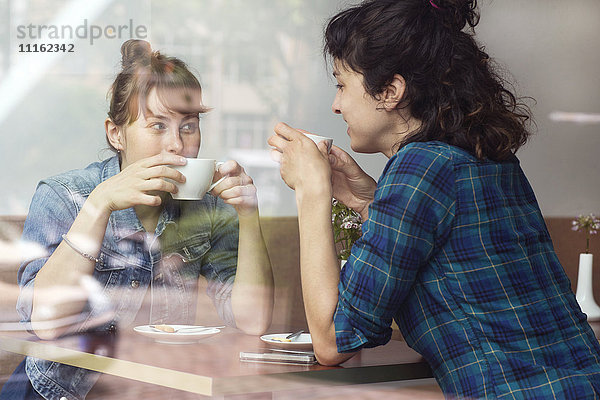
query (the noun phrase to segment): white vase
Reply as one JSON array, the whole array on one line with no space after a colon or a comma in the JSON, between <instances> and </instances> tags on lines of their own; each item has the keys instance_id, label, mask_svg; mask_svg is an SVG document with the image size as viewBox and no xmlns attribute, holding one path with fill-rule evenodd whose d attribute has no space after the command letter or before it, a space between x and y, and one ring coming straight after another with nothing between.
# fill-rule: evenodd
<instances>
[{"instance_id":1,"label":"white vase","mask_svg":"<svg viewBox=\"0 0 600 400\"><path fill-rule=\"evenodd\" d=\"M593 254L582 253L580 255L578 277L577 283L576 298L582 310L587 316L587 321L600 321L600 307L595 303L593 292L593 271L592 267L593 263Z\"/></svg>"}]
</instances>

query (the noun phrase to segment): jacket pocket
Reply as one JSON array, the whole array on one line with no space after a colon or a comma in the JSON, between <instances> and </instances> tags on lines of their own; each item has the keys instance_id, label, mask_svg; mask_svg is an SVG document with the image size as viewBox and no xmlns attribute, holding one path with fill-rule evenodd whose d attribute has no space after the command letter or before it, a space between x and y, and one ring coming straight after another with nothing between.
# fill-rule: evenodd
<instances>
[{"instance_id":1,"label":"jacket pocket","mask_svg":"<svg viewBox=\"0 0 600 400\"><path fill-rule=\"evenodd\" d=\"M99 256L99 260L96 264L94 273L94 277L105 289L105 290L111 287L125 285L129 284L129 276L133 269L140 267L138 260L133 257L126 257L105 248L102 248Z\"/></svg>"},{"instance_id":2,"label":"jacket pocket","mask_svg":"<svg viewBox=\"0 0 600 400\"><path fill-rule=\"evenodd\" d=\"M174 255L179 255L184 263L192 263L197 261L209 251L211 247L208 233L199 233L183 239L172 245L167 247L164 252L165 256L168 257Z\"/></svg>"},{"instance_id":3,"label":"jacket pocket","mask_svg":"<svg viewBox=\"0 0 600 400\"><path fill-rule=\"evenodd\" d=\"M108 271L121 270L126 268L128 264L130 264L126 258L102 247L100 254L98 258L100 260L96 264L95 270L100 271Z\"/></svg>"}]
</instances>

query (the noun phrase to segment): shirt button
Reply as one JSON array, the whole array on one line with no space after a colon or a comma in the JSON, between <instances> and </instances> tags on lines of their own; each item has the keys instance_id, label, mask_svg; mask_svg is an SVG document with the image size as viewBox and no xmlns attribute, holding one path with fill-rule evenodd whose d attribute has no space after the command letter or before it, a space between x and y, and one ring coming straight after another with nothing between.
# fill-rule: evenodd
<instances>
[{"instance_id":1,"label":"shirt button","mask_svg":"<svg viewBox=\"0 0 600 400\"><path fill-rule=\"evenodd\" d=\"M136 289L137 288L140 286L140 282L137 280L132 280L130 284L132 288Z\"/></svg>"},{"instance_id":2,"label":"shirt button","mask_svg":"<svg viewBox=\"0 0 600 400\"><path fill-rule=\"evenodd\" d=\"M69 400L65 397L61 397L60 400Z\"/></svg>"},{"instance_id":3,"label":"shirt button","mask_svg":"<svg viewBox=\"0 0 600 400\"><path fill-rule=\"evenodd\" d=\"M155 277L155 281L158 281L162 279L163 275L162 273L158 273Z\"/></svg>"}]
</instances>

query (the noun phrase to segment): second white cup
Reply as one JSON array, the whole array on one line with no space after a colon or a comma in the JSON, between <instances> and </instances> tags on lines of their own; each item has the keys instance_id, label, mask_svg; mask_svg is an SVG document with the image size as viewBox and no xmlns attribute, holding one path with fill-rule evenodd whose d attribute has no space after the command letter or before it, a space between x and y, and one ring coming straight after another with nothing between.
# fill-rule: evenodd
<instances>
[{"instance_id":1,"label":"second white cup","mask_svg":"<svg viewBox=\"0 0 600 400\"><path fill-rule=\"evenodd\" d=\"M199 200L203 198L206 193L210 191L226 177L224 177L213 183L214 173L223 162L218 162L212 159L187 158L187 164L182 166L171 165L170 167L179 170L186 178L186 182L182 184L174 181L178 188L178 192L172 195L173 198L179 200Z\"/></svg>"},{"instance_id":2,"label":"second white cup","mask_svg":"<svg viewBox=\"0 0 600 400\"><path fill-rule=\"evenodd\" d=\"M325 141L326 143L328 152L330 151L333 143L333 139L329 137L320 136L315 134L303 133L303 134L317 144L321 142L321 141Z\"/></svg>"}]
</instances>

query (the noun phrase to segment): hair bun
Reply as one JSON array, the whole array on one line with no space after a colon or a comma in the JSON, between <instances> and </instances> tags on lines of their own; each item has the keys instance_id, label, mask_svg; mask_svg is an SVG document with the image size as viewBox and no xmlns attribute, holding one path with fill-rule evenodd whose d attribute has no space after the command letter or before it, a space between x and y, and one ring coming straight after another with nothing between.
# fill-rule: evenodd
<instances>
[{"instance_id":1,"label":"hair bun","mask_svg":"<svg viewBox=\"0 0 600 400\"><path fill-rule=\"evenodd\" d=\"M135 64L140 64L145 65L149 64L152 51L150 43L146 41L142 40L134 39L130 39L123 43L121 47L122 60L122 64L123 70Z\"/></svg>"},{"instance_id":2,"label":"hair bun","mask_svg":"<svg viewBox=\"0 0 600 400\"><path fill-rule=\"evenodd\" d=\"M477 0L433 0L429 3L435 4L437 9L444 17L445 24L452 28L460 31L468 24L472 29L479 23L479 13L477 9Z\"/></svg>"}]
</instances>

